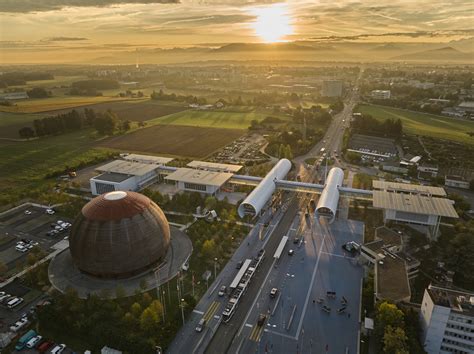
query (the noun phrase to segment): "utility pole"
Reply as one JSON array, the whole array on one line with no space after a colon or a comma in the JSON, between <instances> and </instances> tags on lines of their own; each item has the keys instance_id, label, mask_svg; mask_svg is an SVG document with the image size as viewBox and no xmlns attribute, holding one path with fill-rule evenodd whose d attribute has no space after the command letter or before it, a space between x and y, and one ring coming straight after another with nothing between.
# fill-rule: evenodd
<instances>
[{"instance_id":1,"label":"utility pole","mask_svg":"<svg viewBox=\"0 0 474 354\"><path fill-rule=\"evenodd\" d=\"M217 262L217 258L214 258L214 270L215 280L217 276L216 274Z\"/></svg>"},{"instance_id":2,"label":"utility pole","mask_svg":"<svg viewBox=\"0 0 474 354\"><path fill-rule=\"evenodd\" d=\"M183 327L185 323L184 314L184 300L185 299L181 298L181 302L180 304L182 317Z\"/></svg>"}]
</instances>

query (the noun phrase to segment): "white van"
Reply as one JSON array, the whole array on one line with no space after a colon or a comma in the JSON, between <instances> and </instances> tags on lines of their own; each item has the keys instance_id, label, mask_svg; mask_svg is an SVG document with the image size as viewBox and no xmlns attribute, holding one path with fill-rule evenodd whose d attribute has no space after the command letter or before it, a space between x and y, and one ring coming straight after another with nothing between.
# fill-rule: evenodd
<instances>
[{"instance_id":1,"label":"white van","mask_svg":"<svg viewBox=\"0 0 474 354\"><path fill-rule=\"evenodd\" d=\"M17 306L23 302L24 301L23 298L15 298L11 300L7 303L7 307L11 309Z\"/></svg>"}]
</instances>

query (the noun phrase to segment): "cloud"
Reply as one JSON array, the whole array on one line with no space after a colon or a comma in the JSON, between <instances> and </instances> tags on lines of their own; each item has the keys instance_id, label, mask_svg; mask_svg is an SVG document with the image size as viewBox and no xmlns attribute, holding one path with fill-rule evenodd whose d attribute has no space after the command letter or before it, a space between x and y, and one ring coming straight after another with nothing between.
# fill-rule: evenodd
<instances>
[{"instance_id":1,"label":"cloud","mask_svg":"<svg viewBox=\"0 0 474 354\"><path fill-rule=\"evenodd\" d=\"M57 42L72 41L83 41L88 40L88 38L82 37L65 37L61 36L59 37L53 37L45 39L45 41Z\"/></svg>"},{"instance_id":2,"label":"cloud","mask_svg":"<svg viewBox=\"0 0 474 354\"><path fill-rule=\"evenodd\" d=\"M179 3L179 0L2 0L0 3L0 12L9 13L21 13L40 12L58 10L68 7L105 7L124 4L174 4Z\"/></svg>"}]
</instances>

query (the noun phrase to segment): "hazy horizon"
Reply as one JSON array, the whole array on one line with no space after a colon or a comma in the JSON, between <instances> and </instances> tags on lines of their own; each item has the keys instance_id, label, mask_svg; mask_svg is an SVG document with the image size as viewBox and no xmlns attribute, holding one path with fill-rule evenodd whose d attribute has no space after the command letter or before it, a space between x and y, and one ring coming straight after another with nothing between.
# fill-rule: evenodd
<instances>
[{"instance_id":1,"label":"hazy horizon","mask_svg":"<svg viewBox=\"0 0 474 354\"><path fill-rule=\"evenodd\" d=\"M328 1L317 2L304 0L287 2L278 1L192 0L108 0L104 1L88 0L50 0L38 2L5 0L0 3L1 41L1 63L56 63L60 52L64 62L86 62L137 50L149 50L159 48L191 47L200 46L217 47L229 43L324 42L337 43L346 42L369 43L445 43L473 38L474 4L470 1L440 1L435 4L430 1L411 2L403 0L389 1L338 1L336 5ZM474 49L467 46L468 54Z\"/></svg>"}]
</instances>

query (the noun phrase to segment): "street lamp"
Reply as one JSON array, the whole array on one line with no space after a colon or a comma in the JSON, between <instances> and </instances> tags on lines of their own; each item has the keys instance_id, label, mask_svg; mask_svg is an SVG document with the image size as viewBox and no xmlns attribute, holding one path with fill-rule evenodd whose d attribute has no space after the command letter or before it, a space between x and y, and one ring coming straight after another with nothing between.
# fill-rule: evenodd
<instances>
[{"instance_id":1,"label":"street lamp","mask_svg":"<svg viewBox=\"0 0 474 354\"><path fill-rule=\"evenodd\" d=\"M219 259L215 258L214 259L214 274L216 279L216 274L217 260Z\"/></svg>"},{"instance_id":2,"label":"street lamp","mask_svg":"<svg viewBox=\"0 0 474 354\"><path fill-rule=\"evenodd\" d=\"M180 303L182 317L183 327L185 323L184 314L184 301L185 301L182 297L181 301L181 305Z\"/></svg>"}]
</instances>

